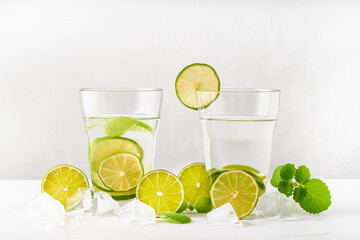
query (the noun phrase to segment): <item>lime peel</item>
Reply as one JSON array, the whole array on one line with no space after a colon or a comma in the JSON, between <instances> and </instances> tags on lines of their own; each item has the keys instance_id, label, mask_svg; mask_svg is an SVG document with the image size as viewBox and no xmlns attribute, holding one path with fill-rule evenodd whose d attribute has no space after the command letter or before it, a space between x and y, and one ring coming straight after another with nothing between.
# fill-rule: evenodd
<instances>
[{"instance_id":1,"label":"lime peel","mask_svg":"<svg viewBox=\"0 0 360 240\"><path fill-rule=\"evenodd\" d=\"M165 217L170 219L178 223L184 224L189 223L191 222L191 218L187 216L182 214L176 213L169 211L159 211L158 214L160 218L164 218Z\"/></svg>"}]
</instances>

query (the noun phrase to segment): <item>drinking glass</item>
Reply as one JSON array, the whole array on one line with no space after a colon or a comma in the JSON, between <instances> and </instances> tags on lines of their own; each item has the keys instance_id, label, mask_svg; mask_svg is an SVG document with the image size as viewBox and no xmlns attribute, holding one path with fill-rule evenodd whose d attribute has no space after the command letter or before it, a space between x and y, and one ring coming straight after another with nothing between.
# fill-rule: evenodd
<instances>
[{"instance_id":1,"label":"drinking glass","mask_svg":"<svg viewBox=\"0 0 360 240\"><path fill-rule=\"evenodd\" d=\"M207 169L220 169L230 165L251 170L255 169L268 177L270 164L273 135L277 120L280 91L273 89L234 89L222 89L219 91L197 91L197 103L199 107L200 118L203 136L205 159ZM215 99L209 104L207 99Z\"/></svg>"},{"instance_id":2,"label":"drinking glass","mask_svg":"<svg viewBox=\"0 0 360 240\"><path fill-rule=\"evenodd\" d=\"M83 111L83 117L85 124L85 130L87 134L89 145L89 162L90 166L92 183L95 190L100 190L113 193L113 189L109 188L99 176L99 170L100 162L105 158L121 153L125 152L136 155L140 160L145 173L153 169L156 139L157 129L159 124L162 102L163 90L155 88L153 89L80 89L80 98ZM133 188L132 191L127 191L117 194L109 194L113 196L126 196L124 199L135 196L135 192ZM125 173L119 172L120 176ZM107 144L103 143L107 140ZM119 200L123 200L118 197Z\"/></svg>"}]
</instances>

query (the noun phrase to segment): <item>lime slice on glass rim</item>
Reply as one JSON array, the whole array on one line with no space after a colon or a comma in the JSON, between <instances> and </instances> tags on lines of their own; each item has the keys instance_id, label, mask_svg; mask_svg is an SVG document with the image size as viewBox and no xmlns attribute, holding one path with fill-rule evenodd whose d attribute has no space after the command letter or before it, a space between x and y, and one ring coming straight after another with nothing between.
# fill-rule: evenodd
<instances>
[{"instance_id":1,"label":"lime slice on glass rim","mask_svg":"<svg viewBox=\"0 0 360 240\"><path fill-rule=\"evenodd\" d=\"M218 96L217 92L206 94L203 97L201 101L203 106L198 106L196 96L196 90L213 91L220 91L220 81L218 76L215 70L210 66L206 64L199 63L195 63L185 67L178 75L175 84L175 88L177 96L182 103L187 107L196 110L200 107L200 108L204 108L210 105Z\"/></svg>"},{"instance_id":2,"label":"lime slice on glass rim","mask_svg":"<svg viewBox=\"0 0 360 240\"><path fill-rule=\"evenodd\" d=\"M227 203L230 203L234 209L238 218L242 218L248 215L252 212L256 205L258 200L259 194L259 188L257 183L255 179L249 174L243 171L239 170L230 170L222 173L217 177L212 186L210 192L212 203L215 208L219 207Z\"/></svg>"},{"instance_id":3,"label":"lime slice on glass rim","mask_svg":"<svg viewBox=\"0 0 360 240\"><path fill-rule=\"evenodd\" d=\"M200 162L196 162L188 165L181 170L178 177L183 186L184 190L185 198L186 201L194 207L200 197L209 197L210 185L209 179L206 170L205 164Z\"/></svg>"},{"instance_id":4,"label":"lime slice on glass rim","mask_svg":"<svg viewBox=\"0 0 360 240\"><path fill-rule=\"evenodd\" d=\"M112 190L103 183L100 178L98 174L99 166L102 161L107 158L120 153L131 153L135 155L141 162L143 155L143 151L139 144L136 142L134 140L122 137L103 137L95 139L90 145L89 148L89 157L90 161L91 177L93 185L102 190L108 192Z\"/></svg>"},{"instance_id":5,"label":"lime slice on glass rim","mask_svg":"<svg viewBox=\"0 0 360 240\"><path fill-rule=\"evenodd\" d=\"M45 175L42 180L41 187L41 192L45 192L52 196L55 199L61 202L64 206L65 210L70 210L78 205L81 201L83 197L83 190L89 187L89 184L86 175L79 169L73 166L65 164L61 164L50 169Z\"/></svg>"},{"instance_id":6,"label":"lime slice on glass rim","mask_svg":"<svg viewBox=\"0 0 360 240\"><path fill-rule=\"evenodd\" d=\"M160 211L169 211L174 212L178 211L181 207L184 199L184 193L182 184L176 176L168 171L159 169L160 170L154 170L149 172L140 180L136 189L136 198L154 209L157 214Z\"/></svg>"},{"instance_id":7,"label":"lime slice on glass rim","mask_svg":"<svg viewBox=\"0 0 360 240\"><path fill-rule=\"evenodd\" d=\"M114 191L128 191L135 188L143 175L144 171L141 163L137 156L133 154L129 153L120 153L107 158L102 161L99 166L98 173L99 176L104 185Z\"/></svg>"}]
</instances>

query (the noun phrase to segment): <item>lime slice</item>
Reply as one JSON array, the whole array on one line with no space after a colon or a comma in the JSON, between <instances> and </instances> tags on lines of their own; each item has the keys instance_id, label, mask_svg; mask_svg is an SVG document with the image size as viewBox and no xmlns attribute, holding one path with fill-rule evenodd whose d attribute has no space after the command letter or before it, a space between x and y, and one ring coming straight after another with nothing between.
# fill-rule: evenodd
<instances>
[{"instance_id":1,"label":"lime slice","mask_svg":"<svg viewBox=\"0 0 360 240\"><path fill-rule=\"evenodd\" d=\"M139 182L137 188L136 195L137 199L154 208L155 212L157 213L160 211L168 211L175 212L180 209L184 199L184 193L182 185L178 178L173 174L165 170L154 170L147 173Z\"/></svg>"},{"instance_id":2,"label":"lime slice","mask_svg":"<svg viewBox=\"0 0 360 240\"><path fill-rule=\"evenodd\" d=\"M184 68L178 75L175 83L175 87L176 93L179 99L185 106L196 110L200 107L204 108L209 105L217 98L218 94L217 92L213 93L205 94L201 100L203 106L198 106L196 98L196 90L215 91L220 91L220 83L218 75L212 67L206 64L195 63Z\"/></svg>"},{"instance_id":3,"label":"lime slice","mask_svg":"<svg viewBox=\"0 0 360 240\"><path fill-rule=\"evenodd\" d=\"M86 176L80 169L66 164L62 164L54 167L49 170L45 175L42 180L41 187L41 191L47 193L57 200L61 202L64 206L65 210L69 210L73 208L78 205L81 201L83 197L83 189L90 187Z\"/></svg>"},{"instance_id":4,"label":"lime slice","mask_svg":"<svg viewBox=\"0 0 360 240\"><path fill-rule=\"evenodd\" d=\"M137 156L141 160L143 156L143 151L139 144L133 140L127 138L119 137L114 138L110 137L101 137L103 138L98 138L93 141L90 145L89 150L89 154L91 170L91 177L93 185L105 191L111 191L111 189L104 185L99 177L98 172L99 166L101 161L107 158L116 154L123 153L131 153Z\"/></svg>"},{"instance_id":5,"label":"lime slice","mask_svg":"<svg viewBox=\"0 0 360 240\"><path fill-rule=\"evenodd\" d=\"M135 198L136 194L136 188L128 191L117 192L115 191L107 191L114 200L119 201L124 200L128 200L134 198ZM93 186L93 188L95 192L102 191L104 191L103 190L95 186Z\"/></svg>"},{"instance_id":6,"label":"lime slice","mask_svg":"<svg viewBox=\"0 0 360 240\"><path fill-rule=\"evenodd\" d=\"M148 125L142 122L129 117L117 117L108 122L105 127L105 134L109 136L117 137L123 135L125 132L130 131L147 131L151 133L153 133L153 129Z\"/></svg>"},{"instance_id":7,"label":"lime slice","mask_svg":"<svg viewBox=\"0 0 360 240\"><path fill-rule=\"evenodd\" d=\"M210 188L210 184L206 170L205 163L196 162L188 165L181 170L178 177L183 186L184 190L185 196L186 201L194 206L200 196L210 196L209 194Z\"/></svg>"},{"instance_id":8,"label":"lime slice","mask_svg":"<svg viewBox=\"0 0 360 240\"><path fill-rule=\"evenodd\" d=\"M231 170L223 173L215 180L211 188L210 195L211 195L212 203L215 208L219 207L227 203L230 203L234 209L239 219L244 217L248 215L252 212L256 205L258 199L259 193L259 189L258 185L253 177L249 174L243 171L237 170Z\"/></svg>"},{"instance_id":9,"label":"lime slice","mask_svg":"<svg viewBox=\"0 0 360 240\"><path fill-rule=\"evenodd\" d=\"M138 181L140 180L144 173L142 165L140 161L136 155L129 153L120 153L107 158L102 161L99 166L98 174L102 182L109 188L114 191L127 191L133 189L137 186Z\"/></svg>"}]
</instances>

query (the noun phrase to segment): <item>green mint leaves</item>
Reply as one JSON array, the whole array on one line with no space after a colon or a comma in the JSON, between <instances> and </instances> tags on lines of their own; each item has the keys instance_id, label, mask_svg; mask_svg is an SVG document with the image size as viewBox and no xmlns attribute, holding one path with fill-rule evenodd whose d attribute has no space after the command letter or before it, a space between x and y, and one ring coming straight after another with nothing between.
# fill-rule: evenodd
<instances>
[{"instance_id":1,"label":"green mint leaves","mask_svg":"<svg viewBox=\"0 0 360 240\"><path fill-rule=\"evenodd\" d=\"M177 213L175 213L168 211L159 211L158 214L160 218L166 218L171 220L172 222L177 223L185 224L191 222L191 218L185 215Z\"/></svg>"},{"instance_id":2,"label":"green mint leaves","mask_svg":"<svg viewBox=\"0 0 360 240\"><path fill-rule=\"evenodd\" d=\"M270 182L273 186L278 188L278 191L284 194L288 197L293 196L293 199L306 211L310 213L319 213L328 209L331 204L331 197L330 192L328 188L323 181L314 178L310 179L310 170L305 166L300 166L297 168L292 164L288 163L288 164L278 166L274 171L273 175Z\"/></svg>"}]
</instances>

